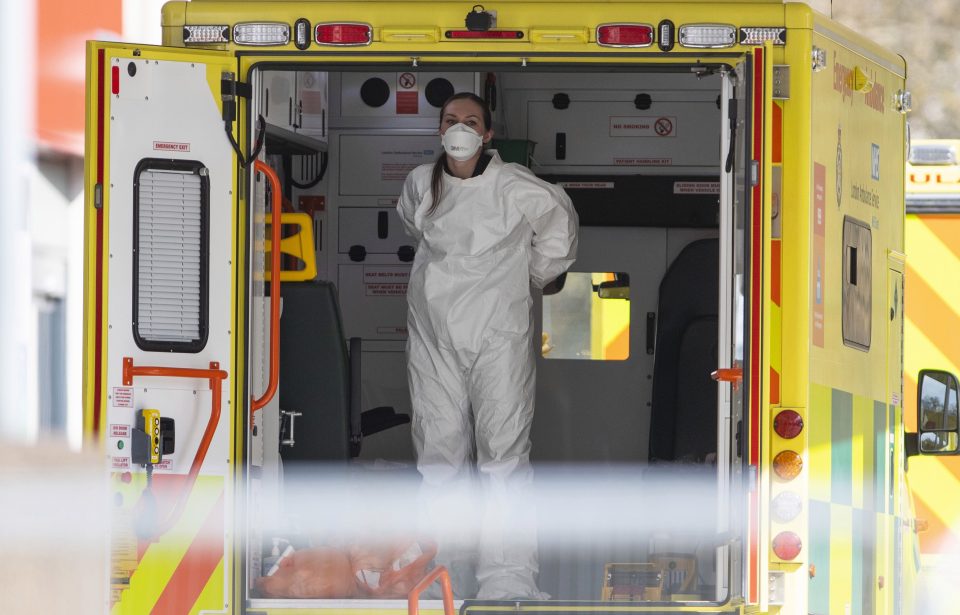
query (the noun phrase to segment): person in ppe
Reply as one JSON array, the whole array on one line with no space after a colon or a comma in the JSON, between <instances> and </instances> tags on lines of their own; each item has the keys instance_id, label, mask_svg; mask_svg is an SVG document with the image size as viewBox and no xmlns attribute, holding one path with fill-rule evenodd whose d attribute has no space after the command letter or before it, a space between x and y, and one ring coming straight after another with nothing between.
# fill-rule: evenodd
<instances>
[{"instance_id":1,"label":"person in ppe","mask_svg":"<svg viewBox=\"0 0 960 615\"><path fill-rule=\"evenodd\" d=\"M523 501L534 478L529 459L535 388L535 351L531 285L542 288L573 265L577 247L578 216L563 189L543 181L521 165L503 162L495 150L483 151L493 136L490 110L482 99L467 92L453 95L442 107L440 132L443 151L436 163L418 167L407 176L397 208L407 232L418 242L408 286L408 375L413 411L412 435L424 493L440 525L455 519L467 526L474 506L468 495L473 475L479 474L479 543L475 561L471 549L477 538L466 526L460 537L442 537L436 562L449 567L458 597L472 596L471 581L479 583L478 599L548 599L537 587L538 561L534 508Z\"/></svg>"}]
</instances>

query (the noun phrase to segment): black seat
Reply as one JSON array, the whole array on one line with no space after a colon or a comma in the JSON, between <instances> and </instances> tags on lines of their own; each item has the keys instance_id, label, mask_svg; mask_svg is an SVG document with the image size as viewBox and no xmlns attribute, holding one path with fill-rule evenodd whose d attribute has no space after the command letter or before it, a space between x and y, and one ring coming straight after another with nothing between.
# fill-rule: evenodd
<instances>
[{"instance_id":1,"label":"black seat","mask_svg":"<svg viewBox=\"0 0 960 615\"><path fill-rule=\"evenodd\" d=\"M361 413L361 338L350 338L348 352L335 285L326 281L282 283L281 290L283 300L280 333L280 406L281 410L301 412L294 422L294 445L281 447L282 458L292 461L326 461L345 460L358 455L363 437L409 422L409 415L396 413L392 407L379 407ZM280 439L289 438L289 423L285 420Z\"/></svg>"},{"instance_id":2,"label":"black seat","mask_svg":"<svg viewBox=\"0 0 960 615\"><path fill-rule=\"evenodd\" d=\"M675 461L704 462L711 453L716 453L717 429L717 385L710 375L718 366L719 243L717 239L701 239L688 244L671 264L660 285L651 415L649 457L651 461Z\"/></svg>"}]
</instances>

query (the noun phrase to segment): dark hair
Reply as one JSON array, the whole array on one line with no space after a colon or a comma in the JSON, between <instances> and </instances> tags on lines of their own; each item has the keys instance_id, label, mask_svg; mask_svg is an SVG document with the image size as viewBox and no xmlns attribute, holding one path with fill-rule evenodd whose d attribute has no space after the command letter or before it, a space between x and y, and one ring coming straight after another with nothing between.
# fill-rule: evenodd
<instances>
[{"instance_id":1,"label":"dark hair","mask_svg":"<svg viewBox=\"0 0 960 615\"><path fill-rule=\"evenodd\" d=\"M446 163L446 152L442 150L440 155L436 161L433 168L431 181L432 203L426 215L431 215L435 211L439 204L442 193L442 177ZM441 107L440 120L442 122L443 115L448 105L455 100L469 100L480 106L483 112L484 132L490 129L492 125L492 113L486 101L475 94L468 92L461 92L453 95L447 99Z\"/></svg>"}]
</instances>

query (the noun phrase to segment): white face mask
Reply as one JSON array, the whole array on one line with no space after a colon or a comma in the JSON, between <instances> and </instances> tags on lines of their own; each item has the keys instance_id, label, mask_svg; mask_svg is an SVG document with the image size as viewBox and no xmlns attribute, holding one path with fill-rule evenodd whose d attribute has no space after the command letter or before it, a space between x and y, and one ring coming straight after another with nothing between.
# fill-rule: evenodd
<instances>
[{"instance_id":1,"label":"white face mask","mask_svg":"<svg viewBox=\"0 0 960 615\"><path fill-rule=\"evenodd\" d=\"M441 136L441 141L445 151L452 159L459 161L466 161L473 157L480 148L482 144L482 137L473 129L461 123L457 123L447 129L445 133Z\"/></svg>"}]
</instances>

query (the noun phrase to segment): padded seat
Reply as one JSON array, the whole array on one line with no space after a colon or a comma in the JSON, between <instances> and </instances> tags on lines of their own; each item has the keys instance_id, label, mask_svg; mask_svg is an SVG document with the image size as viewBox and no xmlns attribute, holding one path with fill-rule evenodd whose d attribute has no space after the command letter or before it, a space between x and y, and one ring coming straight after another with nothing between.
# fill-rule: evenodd
<instances>
[{"instance_id":1,"label":"padded seat","mask_svg":"<svg viewBox=\"0 0 960 615\"><path fill-rule=\"evenodd\" d=\"M396 413L392 407L381 407L361 412L361 338L351 338L347 346L335 285L329 281L285 282L280 286L283 303L280 328L280 409L302 413L295 421L295 446L283 446L280 451L285 461L327 461L346 460L359 455L362 438L397 425L409 422L409 415Z\"/></svg>"},{"instance_id":2,"label":"padded seat","mask_svg":"<svg viewBox=\"0 0 960 615\"><path fill-rule=\"evenodd\" d=\"M716 452L717 430L717 384L710 375L718 366L719 240L714 238L694 241L685 247L670 266L660 285L651 414L649 457L651 461L675 461L702 462Z\"/></svg>"}]
</instances>

